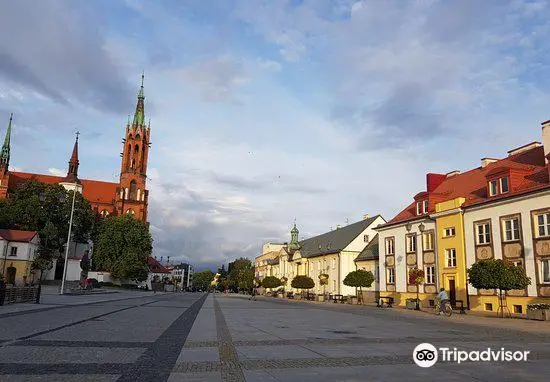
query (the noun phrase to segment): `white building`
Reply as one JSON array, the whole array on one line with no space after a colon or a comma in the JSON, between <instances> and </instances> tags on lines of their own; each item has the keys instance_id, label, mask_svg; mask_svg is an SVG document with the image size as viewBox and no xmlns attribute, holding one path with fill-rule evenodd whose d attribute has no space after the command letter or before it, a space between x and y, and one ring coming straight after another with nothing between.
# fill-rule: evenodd
<instances>
[{"instance_id":1,"label":"white building","mask_svg":"<svg viewBox=\"0 0 550 382\"><path fill-rule=\"evenodd\" d=\"M37 253L39 245L39 237L37 231L27 231L7 229L0 229L0 255L1 253L0 266L4 279L7 284L22 284L26 278L29 282L34 279L38 280L40 276L40 271L33 275L31 267L33 261Z\"/></svg>"}]
</instances>

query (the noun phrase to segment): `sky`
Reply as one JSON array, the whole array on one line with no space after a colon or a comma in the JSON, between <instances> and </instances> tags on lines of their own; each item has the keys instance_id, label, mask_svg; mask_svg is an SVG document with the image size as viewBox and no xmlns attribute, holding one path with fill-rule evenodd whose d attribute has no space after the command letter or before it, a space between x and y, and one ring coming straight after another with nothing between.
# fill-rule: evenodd
<instances>
[{"instance_id":1,"label":"sky","mask_svg":"<svg viewBox=\"0 0 550 382\"><path fill-rule=\"evenodd\" d=\"M505 157L508 150L541 139L540 122L550 119L550 5L547 1L461 0L367 1L345 0L168 0L148 1L21 0L0 2L0 133L3 137L11 111L14 115L11 164L18 171L65 174L76 131L80 131L80 178L117 182L126 117L134 111L141 73L145 73L146 118L151 118L151 143L148 172L149 214L155 256L192 263L196 269L213 268L239 257L253 258L261 253L262 242L288 242L294 218L303 239L361 219L366 214L380 214L388 220L409 204L416 193L425 190L426 172L446 173L480 166L480 157Z\"/></svg>"}]
</instances>

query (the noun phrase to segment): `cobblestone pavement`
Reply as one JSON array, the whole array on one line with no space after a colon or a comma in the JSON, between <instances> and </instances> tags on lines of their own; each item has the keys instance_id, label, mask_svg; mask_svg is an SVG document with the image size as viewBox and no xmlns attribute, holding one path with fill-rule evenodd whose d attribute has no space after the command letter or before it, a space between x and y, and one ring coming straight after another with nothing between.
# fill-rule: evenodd
<instances>
[{"instance_id":1,"label":"cobblestone pavement","mask_svg":"<svg viewBox=\"0 0 550 382\"><path fill-rule=\"evenodd\" d=\"M108 301L93 300L87 305L59 305L53 308L39 311L18 311L0 315L0 381L317 381L494 381L499 380L546 381L550 372L550 324L521 321L506 324L477 317L469 322L467 315L451 318L404 312L393 309L288 302L276 299L251 300L236 296L175 293L162 295L130 296ZM412 354L414 347L425 341L435 346L468 351L491 349L530 350L529 362L439 362L431 368L421 368L414 364Z\"/></svg>"}]
</instances>

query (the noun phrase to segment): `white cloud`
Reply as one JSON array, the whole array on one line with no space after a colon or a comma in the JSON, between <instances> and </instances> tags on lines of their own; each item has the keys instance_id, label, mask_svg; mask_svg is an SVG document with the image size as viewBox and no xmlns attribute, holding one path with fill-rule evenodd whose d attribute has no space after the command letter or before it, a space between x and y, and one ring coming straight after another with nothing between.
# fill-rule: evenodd
<instances>
[{"instance_id":1,"label":"white cloud","mask_svg":"<svg viewBox=\"0 0 550 382\"><path fill-rule=\"evenodd\" d=\"M66 174L66 172L60 169L54 168L48 168L48 172L50 175L59 176L65 176Z\"/></svg>"}]
</instances>

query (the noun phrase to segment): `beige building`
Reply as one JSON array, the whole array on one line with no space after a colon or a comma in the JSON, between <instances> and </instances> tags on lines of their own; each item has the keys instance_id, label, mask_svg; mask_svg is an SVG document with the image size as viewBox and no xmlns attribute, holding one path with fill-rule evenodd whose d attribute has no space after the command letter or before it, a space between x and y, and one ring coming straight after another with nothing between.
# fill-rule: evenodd
<instances>
[{"instance_id":1,"label":"beige building","mask_svg":"<svg viewBox=\"0 0 550 382\"><path fill-rule=\"evenodd\" d=\"M386 222L380 215L372 217L365 216L364 220L303 240L299 242L299 232L295 225L291 231L291 240L288 245L284 245L276 252L270 252L256 258L257 270L257 275L271 275L288 280L286 289L290 290L291 279L299 275L305 275L313 279L315 285L311 292L318 294L325 293L347 295L355 295L355 288L344 286L343 281L347 274L358 269L356 261L371 242L376 242L374 228ZM369 268L377 278L377 259L370 258L359 261L359 265ZM327 285L320 285L320 275L326 275L328 280ZM373 293L376 289L376 280L372 288Z\"/></svg>"}]
</instances>

